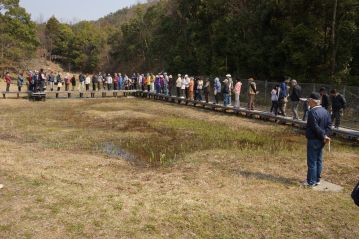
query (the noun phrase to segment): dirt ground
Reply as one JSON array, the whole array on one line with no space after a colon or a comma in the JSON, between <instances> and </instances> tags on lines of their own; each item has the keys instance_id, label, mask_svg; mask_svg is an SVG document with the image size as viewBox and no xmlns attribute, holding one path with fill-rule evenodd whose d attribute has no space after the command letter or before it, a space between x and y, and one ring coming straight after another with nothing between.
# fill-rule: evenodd
<instances>
[{"instance_id":1,"label":"dirt ground","mask_svg":"<svg viewBox=\"0 0 359 239\"><path fill-rule=\"evenodd\" d=\"M359 209L355 207L350 197L351 190L358 178L359 166L359 146L349 142L333 141L331 153L326 152L323 179L344 186L344 191L340 193L317 192L299 185L306 175L306 163L305 140L303 132L287 127L198 109L141 99L50 100L36 103L25 100L0 100L0 184L5 185L0 191L0 238L354 238L359 238Z\"/></svg>"}]
</instances>

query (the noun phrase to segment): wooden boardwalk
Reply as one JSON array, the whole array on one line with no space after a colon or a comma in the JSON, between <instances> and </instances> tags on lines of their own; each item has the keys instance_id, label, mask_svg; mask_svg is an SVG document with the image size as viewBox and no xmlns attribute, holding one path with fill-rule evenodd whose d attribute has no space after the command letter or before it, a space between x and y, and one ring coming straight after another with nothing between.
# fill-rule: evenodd
<instances>
[{"instance_id":1,"label":"wooden boardwalk","mask_svg":"<svg viewBox=\"0 0 359 239\"><path fill-rule=\"evenodd\" d=\"M244 108L236 109L232 106L225 107L224 105L216 104L212 102L207 103L204 101L188 100L182 97L171 96L167 96L160 94L141 92L141 96L146 97L153 99L180 104L186 105L194 107L200 107L211 110L216 111L221 111L227 113L234 114L246 117L259 119L273 122L281 124L290 125L298 128L305 129L306 127L306 122L301 120L294 120L290 117L276 116L272 113L255 110L252 111ZM339 129L332 128L333 134L344 137L344 138L356 141L359 140L359 131L354 129L344 128L340 127Z\"/></svg>"}]
</instances>

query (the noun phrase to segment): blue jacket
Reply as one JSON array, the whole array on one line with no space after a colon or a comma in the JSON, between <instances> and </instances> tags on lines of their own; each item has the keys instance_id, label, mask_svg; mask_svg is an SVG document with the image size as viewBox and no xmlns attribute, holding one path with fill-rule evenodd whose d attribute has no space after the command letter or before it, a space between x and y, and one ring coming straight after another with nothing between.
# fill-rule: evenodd
<instances>
[{"instance_id":1,"label":"blue jacket","mask_svg":"<svg viewBox=\"0 0 359 239\"><path fill-rule=\"evenodd\" d=\"M331 131L331 123L332 125L331 118L329 112L325 109L323 107L319 106L314 108L309 111L307 124L306 133L306 138L310 140L319 140L324 141L324 137L329 135Z\"/></svg>"},{"instance_id":2,"label":"blue jacket","mask_svg":"<svg viewBox=\"0 0 359 239\"><path fill-rule=\"evenodd\" d=\"M279 98L282 98L287 97L287 84L284 82L282 82L280 86L280 93Z\"/></svg>"}]
</instances>

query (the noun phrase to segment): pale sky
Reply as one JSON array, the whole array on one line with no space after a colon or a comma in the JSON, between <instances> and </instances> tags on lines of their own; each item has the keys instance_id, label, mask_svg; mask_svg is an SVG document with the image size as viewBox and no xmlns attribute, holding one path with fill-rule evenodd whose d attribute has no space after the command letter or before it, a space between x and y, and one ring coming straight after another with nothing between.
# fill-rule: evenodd
<instances>
[{"instance_id":1,"label":"pale sky","mask_svg":"<svg viewBox=\"0 0 359 239\"><path fill-rule=\"evenodd\" d=\"M96 20L112 12L115 12L120 9L126 7L142 2L145 2L145 0L20 0L20 5L26 9L31 15L34 21L47 21L53 14L60 20L64 22L75 22L81 20Z\"/></svg>"}]
</instances>

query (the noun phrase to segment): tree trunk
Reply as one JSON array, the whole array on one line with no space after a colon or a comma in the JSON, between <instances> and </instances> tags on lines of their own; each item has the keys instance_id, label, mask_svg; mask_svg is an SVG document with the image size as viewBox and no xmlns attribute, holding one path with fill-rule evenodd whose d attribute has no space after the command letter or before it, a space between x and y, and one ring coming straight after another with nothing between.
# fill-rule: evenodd
<instances>
[{"instance_id":1,"label":"tree trunk","mask_svg":"<svg viewBox=\"0 0 359 239\"><path fill-rule=\"evenodd\" d=\"M336 45L336 26L337 14L338 0L334 0L334 5L333 14L332 25L331 44L331 50L332 48L331 57L331 77L333 78L335 74L336 68L336 52L337 54Z\"/></svg>"}]
</instances>

